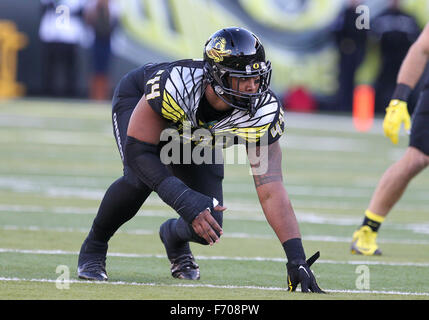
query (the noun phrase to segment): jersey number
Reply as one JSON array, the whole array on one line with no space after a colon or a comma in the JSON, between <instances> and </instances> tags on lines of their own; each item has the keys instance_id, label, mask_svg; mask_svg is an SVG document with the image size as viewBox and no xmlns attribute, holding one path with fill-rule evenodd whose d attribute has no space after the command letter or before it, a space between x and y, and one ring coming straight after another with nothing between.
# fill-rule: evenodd
<instances>
[{"instance_id":1,"label":"jersey number","mask_svg":"<svg viewBox=\"0 0 429 320\"><path fill-rule=\"evenodd\" d=\"M160 76L164 71L165 70L160 70L156 73L155 77L147 81L147 85L151 85L151 91L150 93L146 95L146 100L149 100L157 97L160 96L159 88L159 84Z\"/></svg>"},{"instance_id":2,"label":"jersey number","mask_svg":"<svg viewBox=\"0 0 429 320\"><path fill-rule=\"evenodd\" d=\"M278 134L281 135L282 135L284 130L283 131L282 125L284 121L283 112L283 110L280 110L280 113L279 118L276 124L271 129L271 135L273 138L277 136Z\"/></svg>"}]
</instances>

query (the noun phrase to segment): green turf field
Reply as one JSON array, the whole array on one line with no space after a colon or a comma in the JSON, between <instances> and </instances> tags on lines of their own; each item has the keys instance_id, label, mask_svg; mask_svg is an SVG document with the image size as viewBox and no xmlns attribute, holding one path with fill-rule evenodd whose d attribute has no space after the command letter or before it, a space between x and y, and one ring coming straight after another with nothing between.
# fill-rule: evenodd
<instances>
[{"instance_id":1,"label":"green turf field","mask_svg":"<svg viewBox=\"0 0 429 320\"><path fill-rule=\"evenodd\" d=\"M72 102L25 99L0 103L0 299L176 299L197 300L236 299L241 300L264 299L429 299L429 293L429 171L424 172L413 180L403 197L380 228L379 243L384 254L380 257L353 256L349 252L350 236L360 223L375 186L385 169L403 154L409 140L403 134L398 145L394 146L381 133L381 119L376 119L373 129L366 134L354 131L351 119L345 116L286 114L286 135L282 138L284 181L299 221L307 256L320 249L321 257L312 268L321 287L327 291L327 295L310 295L286 292L286 260L283 249L265 220L257 199L252 179L245 164L228 164L225 171L224 202L228 208L224 217L224 235L219 243L211 247L195 245L191 247L201 270L201 281L185 282L171 278L169 271L169 263L157 234L159 226L165 219L177 215L152 194L136 217L123 226L110 242L107 267L110 279L109 283L91 283L79 280L76 275L77 254L91 224L105 190L123 171L112 132L109 105L86 102ZM64 281L69 272L70 282Z\"/></svg>"}]
</instances>

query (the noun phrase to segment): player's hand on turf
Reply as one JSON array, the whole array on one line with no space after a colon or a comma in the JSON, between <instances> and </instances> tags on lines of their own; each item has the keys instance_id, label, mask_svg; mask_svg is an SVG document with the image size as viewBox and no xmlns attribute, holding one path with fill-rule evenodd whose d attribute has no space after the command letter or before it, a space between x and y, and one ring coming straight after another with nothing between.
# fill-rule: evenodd
<instances>
[{"instance_id":1,"label":"player's hand on turf","mask_svg":"<svg viewBox=\"0 0 429 320\"><path fill-rule=\"evenodd\" d=\"M288 276L288 287L291 292L296 290L298 284L301 284L301 291L303 292L326 293L320 289L312 272L309 267L320 257L320 252L318 251L311 257L307 261L303 260L299 261L291 261L286 264L287 268Z\"/></svg>"},{"instance_id":2,"label":"player's hand on turf","mask_svg":"<svg viewBox=\"0 0 429 320\"><path fill-rule=\"evenodd\" d=\"M209 209L206 209L199 214L192 222L192 226L194 230L198 235L206 240L209 245L213 245L213 243L218 242L219 238L218 233L220 236L223 232L222 229L212 215ZM223 211L227 208L220 205L214 206L214 210L219 211Z\"/></svg>"},{"instance_id":3,"label":"player's hand on turf","mask_svg":"<svg viewBox=\"0 0 429 320\"><path fill-rule=\"evenodd\" d=\"M411 127L411 122L407 107L407 102L400 100L396 99L392 99L389 104L389 105L386 109L386 114L383 123L383 128L385 136L391 139L392 143L397 144L398 140L399 133L402 122L404 123L404 127L408 133Z\"/></svg>"}]
</instances>

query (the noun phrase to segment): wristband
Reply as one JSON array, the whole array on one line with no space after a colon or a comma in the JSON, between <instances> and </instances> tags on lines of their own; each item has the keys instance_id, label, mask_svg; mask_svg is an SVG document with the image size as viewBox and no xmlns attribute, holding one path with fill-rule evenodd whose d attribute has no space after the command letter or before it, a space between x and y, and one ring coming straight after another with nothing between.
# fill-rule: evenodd
<instances>
[{"instance_id":1,"label":"wristband","mask_svg":"<svg viewBox=\"0 0 429 320\"><path fill-rule=\"evenodd\" d=\"M288 262L294 264L298 264L305 263L305 259L306 259L301 239L299 238L294 238L286 241L282 244L286 254Z\"/></svg>"},{"instance_id":2,"label":"wristband","mask_svg":"<svg viewBox=\"0 0 429 320\"><path fill-rule=\"evenodd\" d=\"M202 194L186 186L181 180L174 176L170 176L162 181L159 185L156 191L161 199L170 206L189 224L203 211L207 209L211 212L213 211L214 199Z\"/></svg>"},{"instance_id":3,"label":"wristband","mask_svg":"<svg viewBox=\"0 0 429 320\"><path fill-rule=\"evenodd\" d=\"M396 85L394 92L392 95L392 100L397 99L402 101L407 102L408 99L412 91L411 87L405 84L400 83Z\"/></svg>"}]
</instances>

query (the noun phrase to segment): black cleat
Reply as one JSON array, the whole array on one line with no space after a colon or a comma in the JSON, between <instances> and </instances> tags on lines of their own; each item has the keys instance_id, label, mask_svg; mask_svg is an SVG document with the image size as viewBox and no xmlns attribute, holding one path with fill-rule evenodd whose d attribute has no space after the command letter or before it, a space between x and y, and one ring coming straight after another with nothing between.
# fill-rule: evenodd
<instances>
[{"instance_id":1,"label":"black cleat","mask_svg":"<svg viewBox=\"0 0 429 320\"><path fill-rule=\"evenodd\" d=\"M106 266L106 257L108 245L102 242L91 240L86 239L82 245L81 250L79 255L78 266L78 276L80 279L100 281L107 281L108 279L107 273L105 268Z\"/></svg>"},{"instance_id":2,"label":"black cleat","mask_svg":"<svg viewBox=\"0 0 429 320\"><path fill-rule=\"evenodd\" d=\"M97 281L107 281L108 279L107 273L105 269L105 265L106 264L101 261L96 261L94 260L82 265L83 266L78 266L78 277L81 279Z\"/></svg>"},{"instance_id":3,"label":"black cleat","mask_svg":"<svg viewBox=\"0 0 429 320\"><path fill-rule=\"evenodd\" d=\"M180 256L175 259L171 259L171 273L174 278L190 280L200 280L200 274L199 267L196 263L192 254L185 254Z\"/></svg>"}]
</instances>

